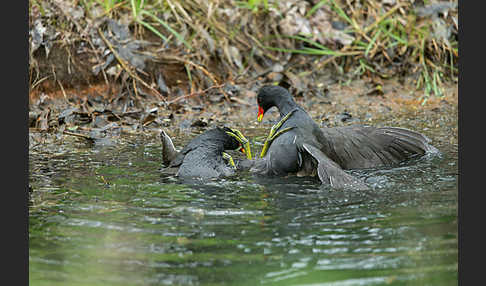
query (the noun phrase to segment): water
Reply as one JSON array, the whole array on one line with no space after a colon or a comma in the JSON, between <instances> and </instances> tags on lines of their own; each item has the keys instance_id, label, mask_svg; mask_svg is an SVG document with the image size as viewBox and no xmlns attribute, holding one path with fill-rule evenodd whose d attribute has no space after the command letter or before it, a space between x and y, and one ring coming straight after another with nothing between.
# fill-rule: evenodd
<instances>
[{"instance_id":1,"label":"water","mask_svg":"<svg viewBox=\"0 0 486 286\"><path fill-rule=\"evenodd\" d=\"M57 153L30 152L30 183L34 189L29 214L29 285L313 285L457 285L458 251L457 207L458 197L457 145L440 139L450 136L443 129L426 134L433 139L438 139L442 155L415 160L390 169L353 171L354 175L364 178L373 189L369 191L337 191L322 187L315 178L261 178L245 174L233 178L201 184L180 183L171 173L161 171L160 145L157 138L145 139L129 138L117 147L93 147L80 144L61 144Z\"/></svg>"}]
</instances>

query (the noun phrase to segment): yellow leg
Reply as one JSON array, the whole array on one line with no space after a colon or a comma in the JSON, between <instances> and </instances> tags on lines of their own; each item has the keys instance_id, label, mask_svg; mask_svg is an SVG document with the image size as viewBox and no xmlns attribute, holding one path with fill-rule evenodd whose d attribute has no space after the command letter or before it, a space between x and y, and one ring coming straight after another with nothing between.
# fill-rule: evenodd
<instances>
[{"instance_id":1,"label":"yellow leg","mask_svg":"<svg viewBox=\"0 0 486 286\"><path fill-rule=\"evenodd\" d=\"M263 158L266 154L267 151L274 139L281 135L282 134L296 127L290 127L283 129L273 134L272 133L273 127L269 135L266 139L262 150L260 154L260 158Z\"/></svg>"},{"instance_id":2,"label":"yellow leg","mask_svg":"<svg viewBox=\"0 0 486 286\"><path fill-rule=\"evenodd\" d=\"M244 148L247 159L251 160L252 158L251 150L250 146L249 141L239 130L235 129L232 129L231 128L232 132L225 132L229 135L233 137L242 144L243 148Z\"/></svg>"},{"instance_id":3,"label":"yellow leg","mask_svg":"<svg viewBox=\"0 0 486 286\"><path fill-rule=\"evenodd\" d=\"M231 166L235 169L236 169L236 166L232 157L227 153L223 152L222 155L224 159L228 160Z\"/></svg>"},{"instance_id":4,"label":"yellow leg","mask_svg":"<svg viewBox=\"0 0 486 286\"><path fill-rule=\"evenodd\" d=\"M262 150L260 154L260 158L263 158L268 150L269 147L273 140L282 134L294 128L294 127L285 128L285 129L278 131L278 130L282 125L282 124L286 122L291 115L296 111L296 108L285 115L279 122L272 126L271 130L264 143L263 149Z\"/></svg>"}]
</instances>

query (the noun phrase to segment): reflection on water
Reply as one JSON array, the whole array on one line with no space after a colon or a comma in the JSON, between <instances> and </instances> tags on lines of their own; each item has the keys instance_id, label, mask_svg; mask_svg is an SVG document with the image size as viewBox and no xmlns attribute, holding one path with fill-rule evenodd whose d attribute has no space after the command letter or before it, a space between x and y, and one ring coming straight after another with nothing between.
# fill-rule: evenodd
<instances>
[{"instance_id":1,"label":"reflection on water","mask_svg":"<svg viewBox=\"0 0 486 286\"><path fill-rule=\"evenodd\" d=\"M152 142L126 144L119 148L69 150L47 160L42 154L30 153L30 182L35 190L29 218L29 285L336 285L456 285L458 256L457 225L457 145L436 146L443 152L440 156L420 159L390 169L353 171L354 175L365 178L372 191L337 191L322 187L316 178L260 178L245 173L225 180L194 184L180 182L170 173L161 171L160 146L155 138Z\"/></svg>"}]
</instances>

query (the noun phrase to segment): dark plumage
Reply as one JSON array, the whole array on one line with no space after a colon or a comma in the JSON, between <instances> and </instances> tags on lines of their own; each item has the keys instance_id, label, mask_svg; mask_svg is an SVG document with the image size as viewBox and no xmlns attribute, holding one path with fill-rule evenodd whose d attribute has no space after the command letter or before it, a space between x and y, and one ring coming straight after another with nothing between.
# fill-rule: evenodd
<instances>
[{"instance_id":1,"label":"dark plumage","mask_svg":"<svg viewBox=\"0 0 486 286\"><path fill-rule=\"evenodd\" d=\"M268 174L283 175L291 173L296 173L302 175L318 175L322 183L338 188L348 187L362 189L367 189L366 185L360 180L343 171L343 169L356 169L389 166L436 149L428 144L430 140L422 134L404 128L388 127L380 128L362 125L328 128L320 128L302 107L297 104L291 95L285 88L277 86L263 86L258 93L257 100L259 107L258 121L262 118L265 112L274 106L278 108L281 118L289 113L293 112L279 129L293 127L292 129L280 135L272 142L264 159L253 164L254 171L262 172Z\"/></svg>"},{"instance_id":2,"label":"dark plumage","mask_svg":"<svg viewBox=\"0 0 486 286\"><path fill-rule=\"evenodd\" d=\"M322 150L344 169L354 169L384 167L392 166L414 157L421 156L428 152L435 152L437 149L429 144L430 139L419 133L408 129L395 127L377 127L362 125L351 125L351 126L328 128L321 128L327 143Z\"/></svg>"},{"instance_id":3,"label":"dark plumage","mask_svg":"<svg viewBox=\"0 0 486 286\"><path fill-rule=\"evenodd\" d=\"M235 150L242 146L235 138L225 133L233 131L226 127L223 128L217 127L216 128L208 130L192 139L179 153L175 148L170 137L162 130L161 135L163 162L166 167L179 167L176 176L182 177L201 178L215 178L223 176L232 176L236 171L224 161L222 154L224 150Z\"/></svg>"}]
</instances>

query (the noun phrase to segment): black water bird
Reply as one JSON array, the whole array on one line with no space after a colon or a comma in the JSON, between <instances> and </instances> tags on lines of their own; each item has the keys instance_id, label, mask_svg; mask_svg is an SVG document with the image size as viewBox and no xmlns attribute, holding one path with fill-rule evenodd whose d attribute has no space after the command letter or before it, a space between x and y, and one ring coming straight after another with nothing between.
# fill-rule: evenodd
<instances>
[{"instance_id":1,"label":"black water bird","mask_svg":"<svg viewBox=\"0 0 486 286\"><path fill-rule=\"evenodd\" d=\"M238 130L225 127L217 127L212 129L208 130L194 138L180 151L176 150L171 138L165 131L161 131L160 135L162 146L162 150L163 164L169 168L177 167L178 169L176 176L187 178L199 178L204 179L230 176L235 174L235 167L232 157L223 151L228 150L240 150L247 154L247 158L251 158L251 153L248 141Z\"/></svg>"},{"instance_id":2,"label":"black water bird","mask_svg":"<svg viewBox=\"0 0 486 286\"><path fill-rule=\"evenodd\" d=\"M354 125L342 127L326 128L320 128L303 108L296 103L287 89L279 86L264 86L259 89L257 97L258 109L257 121L261 121L266 111L275 106L280 111L280 121L273 126L260 155L261 159L253 164L253 171L267 174L278 175L294 174L301 175L317 175L323 184L329 184L335 188L347 188L364 189L368 188L362 180L347 173L343 169L355 169L391 166L411 158L438 150L429 144L430 140L422 134L408 129L393 127L375 127L363 125Z\"/></svg>"}]
</instances>

